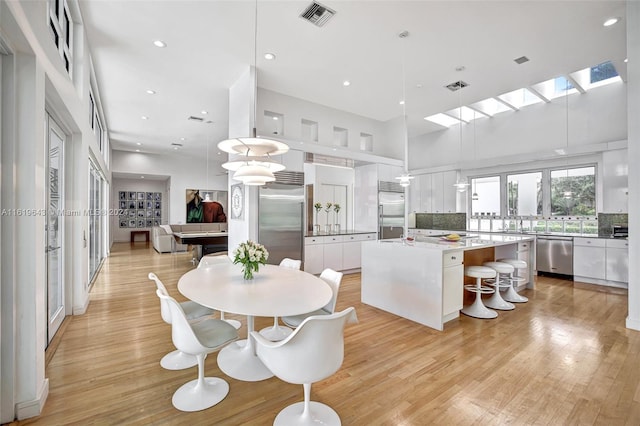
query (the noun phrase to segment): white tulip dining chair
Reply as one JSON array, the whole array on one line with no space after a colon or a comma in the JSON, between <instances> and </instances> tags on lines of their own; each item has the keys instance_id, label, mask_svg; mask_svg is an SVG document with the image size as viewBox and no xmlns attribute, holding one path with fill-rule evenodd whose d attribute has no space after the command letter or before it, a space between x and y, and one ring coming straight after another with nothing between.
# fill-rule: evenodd
<instances>
[{"instance_id":1,"label":"white tulip dining chair","mask_svg":"<svg viewBox=\"0 0 640 426\"><path fill-rule=\"evenodd\" d=\"M226 252L220 252L203 256L197 266L199 268L207 267L208 266L223 263L228 263L231 261ZM237 329L241 328L241 322L237 320L233 319L226 319L224 311L220 311L221 320L226 321Z\"/></svg>"},{"instance_id":2,"label":"white tulip dining chair","mask_svg":"<svg viewBox=\"0 0 640 426\"><path fill-rule=\"evenodd\" d=\"M178 349L167 354L161 359L160 363L163 368L170 370L179 370L189 368L195 366L197 362L196 358L184 353ZM192 301L187 301L179 303L184 312L186 317L190 321L197 320L204 317L213 315L215 311ZM172 324L171 312L167 303L161 299L160 302L162 319L168 324ZM167 289L160 279L153 273L149 273L148 278L156 283L157 290L163 294L169 296Z\"/></svg>"},{"instance_id":3,"label":"white tulip dining chair","mask_svg":"<svg viewBox=\"0 0 640 426\"><path fill-rule=\"evenodd\" d=\"M317 315L329 315L334 313L341 281L343 277L343 273L335 271L329 268L327 268L321 273L320 278L324 280L331 287L333 295L330 301L323 307L315 311L299 315L282 317L283 322L288 326L294 328L300 325L307 317Z\"/></svg>"},{"instance_id":4,"label":"white tulip dining chair","mask_svg":"<svg viewBox=\"0 0 640 426\"><path fill-rule=\"evenodd\" d=\"M278 320L278 316L274 317L274 325L260 330L260 334L264 337L272 341L277 341L281 340L285 338L292 333L293 329L279 325ZM283 258L279 265L279 266L285 268L300 270L302 264L301 260L296 260L288 258Z\"/></svg>"},{"instance_id":5,"label":"white tulip dining chair","mask_svg":"<svg viewBox=\"0 0 640 426\"><path fill-rule=\"evenodd\" d=\"M217 351L229 343L237 340L238 336L237 330L231 325L224 321L212 318L191 324L187 319L179 303L174 299L157 290L157 294L160 299L167 303L171 311L172 321L172 339L175 346L180 350L196 358L198 366L198 378L183 385L174 392L172 399L173 406L178 410L190 412L202 410L214 406L225 398L229 391L229 385L225 380L215 377L204 377L204 362L207 354Z\"/></svg>"},{"instance_id":6,"label":"white tulip dining chair","mask_svg":"<svg viewBox=\"0 0 640 426\"><path fill-rule=\"evenodd\" d=\"M251 333L256 342L256 351L259 358L277 377L286 382L303 385L304 393L304 401L293 404L281 410L274 420L274 426L307 425L341 425L340 417L332 408L325 404L310 400L311 384L332 376L341 367L344 357L344 328L347 322L357 323L355 308L350 307L341 312L328 315L312 316L307 318L284 340L276 342L269 341L255 331Z\"/></svg>"}]
</instances>

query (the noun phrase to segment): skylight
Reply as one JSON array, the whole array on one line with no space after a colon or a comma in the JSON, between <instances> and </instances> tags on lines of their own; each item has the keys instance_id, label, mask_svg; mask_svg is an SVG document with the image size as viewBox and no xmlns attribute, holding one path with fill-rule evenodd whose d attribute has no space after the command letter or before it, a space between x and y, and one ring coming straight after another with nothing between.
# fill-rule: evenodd
<instances>
[{"instance_id":1,"label":"skylight","mask_svg":"<svg viewBox=\"0 0 640 426\"><path fill-rule=\"evenodd\" d=\"M578 91L566 77L561 76L536 84L531 87L538 92L547 99L550 100L554 99L558 97L565 96L568 89L568 94L577 93Z\"/></svg>"},{"instance_id":2,"label":"skylight","mask_svg":"<svg viewBox=\"0 0 640 426\"><path fill-rule=\"evenodd\" d=\"M572 73L571 76L574 80L586 90L596 87L598 87L617 82L622 81L622 80L614 66L610 61L608 61L601 64Z\"/></svg>"},{"instance_id":3,"label":"skylight","mask_svg":"<svg viewBox=\"0 0 640 426\"><path fill-rule=\"evenodd\" d=\"M462 106L461 108L455 108L446 112L446 114L452 116L461 120L467 123L475 119L483 117L483 115L466 106Z\"/></svg>"},{"instance_id":4,"label":"skylight","mask_svg":"<svg viewBox=\"0 0 640 426\"><path fill-rule=\"evenodd\" d=\"M487 115L492 116L499 113L510 110L513 110L501 102L498 101L494 98L489 98L470 105L473 108L478 110Z\"/></svg>"},{"instance_id":5,"label":"skylight","mask_svg":"<svg viewBox=\"0 0 640 426\"><path fill-rule=\"evenodd\" d=\"M439 113L431 116L424 117L424 119L440 125L446 127L450 127L456 124L460 124L460 120L444 114L443 113Z\"/></svg>"},{"instance_id":6,"label":"skylight","mask_svg":"<svg viewBox=\"0 0 640 426\"><path fill-rule=\"evenodd\" d=\"M497 97L502 100L508 104L513 106L519 109L519 108L537 103L543 102L543 100L525 88L522 88L501 95Z\"/></svg>"}]
</instances>

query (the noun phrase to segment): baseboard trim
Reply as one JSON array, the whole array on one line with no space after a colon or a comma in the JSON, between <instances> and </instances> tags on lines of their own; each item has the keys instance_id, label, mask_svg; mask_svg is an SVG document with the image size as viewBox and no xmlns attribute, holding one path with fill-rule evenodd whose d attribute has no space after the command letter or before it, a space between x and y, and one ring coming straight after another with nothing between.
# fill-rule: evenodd
<instances>
[{"instance_id":1,"label":"baseboard trim","mask_svg":"<svg viewBox=\"0 0 640 426\"><path fill-rule=\"evenodd\" d=\"M627 317L626 322L626 326L627 328L640 331L640 320L634 319Z\"/></svg>"},{"instance_id":2,"label":"baseboard trim","mask_svg":"<svg viewBox=\"0 0 640 426\"><path fill-rule=\"evenodd\" d=\"M16 417L18 420L22 420L38 416L41 413L49 393L49 381L47 377L44 381L37 399L29 401L21 402L16 405Z\"/></svg>"}]
</instances>

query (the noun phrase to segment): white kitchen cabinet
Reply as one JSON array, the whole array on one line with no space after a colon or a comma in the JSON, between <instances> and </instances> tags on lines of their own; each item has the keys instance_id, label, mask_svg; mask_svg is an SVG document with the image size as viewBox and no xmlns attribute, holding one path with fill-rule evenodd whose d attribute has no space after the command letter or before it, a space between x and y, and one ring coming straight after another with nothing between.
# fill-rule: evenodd
<instances>
[{"instance_id":1,"label":"white kitchen cabinet","mask_svg":"<svg viewBox=\"0 0 640 426\"><path fill-rule=\"evenodd\" d=\"M419 212L431 212L433 201L432 176L432 174L425 174L419 176L420 186L420 208Z\"/></svg>"},{"instance_id":2,"label":"white kitchen cabinet","mask_svg":"<svg viewBox=\"0 0 640 426\"><path fill-rule=\"evenodd\" d=\"M529 284L530 271L534 265L531 265L530 262L531 242L519 242L517 250L517 259L527 262L527 267L523 269L517 269L514 273L515 276L520 277L525 279L525 281L518 283L519 287Z\"/></svg>"},{"instance_id":3,"label":"white kitchen cabinet","mask_svg":"<svg viewBox=\"0 0 640 426\"><path fill-rule=\"evenodd\" d=\"M444 203L444 177L442 171L437 173L433 173L431 177L432 185L431 184L432 192L432 199L431 212L436 213L444 213ZM451 189L453 190L453 186Z\"/></svg>"},{"instance_id":4,"label":"white kitchen cabinet","mask_svg":"<svg viewBox=\"0 0 640 426\"><path fill-rule=\"evenodd\" d=\"M448 315L454 314L456 317L459 311L463 308L463 288L464 278L463 255L463 251L447 252L443 256L443 285L442 314L446 321Z\"/></svg>"},{"instance_id":5,"label":"white kitchen cabinet","mask_svg":"<svg viewBox=\"0 0 640 426\"><path fill-rule=\"evenodd\" d=\"M321 273L324 267L324 246L323 242L324 237L306 237L305 240L304 267L304 271L308 272L312 274L317 274Z\"/></svg>"},{"instance_id":6,"label":"white kitchen cabinet","mask_svg":"<svg viewBox=\"0 0 640 426\"><path fill-rule=\"evenodd\" d=\"M371 241L377 239L377 233L364 233L362 234L351 234L330 236L308 237L305 238L305 271L315 274L321 273L324 269L329 268L339 271L345 271L357 269L361 268L361 245L363 241Z\"/></svg>"},{"instance_id":7,"label":"white kitchen cabinet","mask_svg":"<svg viewBox=\"0 0 640 426\"><path fill-rule=\"evenodd\" d=\"M628 283L628 240L606 240L606 278L608 281L612 281L624 283Z\"/></svg>"},{"instance_id":8,"label":"white kitchen cabinet","mask_svg":"<svg viewBox=\"0 0 640 426\"><path fill-rule=\"evenodd\" d=\"M457 211L456 203L456 199L457 191L454 185L457 181L457 172L454 170L451 171L443 172L443 201L442 212L447 213L452 213Z\"/></svg>"},{"instance_id":9,"label":"white kitchen cabinet","mask_svg":"<svg viewBox=\"0 0 640 426\"><path fill-rule=\"evenodd\" d=\"M329 236L325 237L324 244L324 268L330 268L334 270L339 271L343 269L343 236L339 235L334 236Z\"/></svg>"},{"instance_id":10,"label":"white kitchen cabinet","mask_svg":"<svg viewBox=\"0 0 640 426\"><path fill-rule=\"evenodd\" d=\"M606 280L606 270L605 265L606 257L605 240L596 238L586 238L574 237L573 256L573 273L576 280L579 281L583 278L601 280Z\"/></svg>"},{"instance_id":11,"label":"white kitchen cabinet","mask_svg":"<svg viewBox=\"0 0 640 426\"><path fill-rule=\"evenodd\" d=\"M376 240L376 233L371 233L369 234L359 234L345 235L343 238L343 270L359 269L361 266L361 245L363 241Z\"/></svg>"}]
</instances>

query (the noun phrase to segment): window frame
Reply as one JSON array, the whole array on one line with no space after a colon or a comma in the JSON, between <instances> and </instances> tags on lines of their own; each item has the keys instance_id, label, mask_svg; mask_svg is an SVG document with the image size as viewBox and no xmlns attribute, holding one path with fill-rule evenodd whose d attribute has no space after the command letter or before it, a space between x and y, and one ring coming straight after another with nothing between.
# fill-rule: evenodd
<instances>
[{"instance_id":1,"label":"window frame","mask_svg":"<svg viewBox=\"0 0 640 426\"><path fill-rule=\"evenodd\" d=\"M74 23L67 0L50 0L48 10L49 10L48 19L49 17L48 27L57 50L63 61L63 65L70 77L73 78L73 49Z\"/></svg>"},{"instance_id":2,"label":"window frame","mask_svg":"<svg viewBox=\"0 0 640 426\"><path fill-rule=\"evenodd\" d=\"M570 218L574 219L579 216L557 216L552 216L551 203L551 171L568 170L593 167L594 171L594 202L596 213L599 199L598 186L599 182L598 175L598 163L594 161L580 162L573 164L557 164L549 167L518 170L517 169L505 171L498 173L490 173L474 175L469 175L468 179L471 184L471 188L473 188L473 180L483 178L500 176L500 205L501 213L499 216L505 218L554 218L563 219ZM542 173L542 215L518 215L510 216L501 212L509 212L508 195L508 175L534 173L537 172ZM467 191L467 214L469 218L477 218L481 216L472 214L472 195L473 189ZM593 217L591 216L580 216L578 217Z\"/></svg>"}]
</instances>

